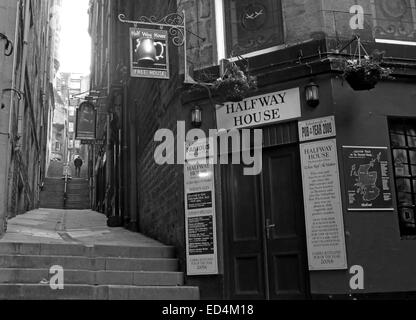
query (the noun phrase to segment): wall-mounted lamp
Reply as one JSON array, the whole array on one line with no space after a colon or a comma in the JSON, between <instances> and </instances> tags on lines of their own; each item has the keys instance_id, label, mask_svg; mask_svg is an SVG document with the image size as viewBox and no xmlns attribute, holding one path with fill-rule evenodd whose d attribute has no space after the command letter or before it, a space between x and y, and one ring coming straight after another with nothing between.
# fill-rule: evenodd
<instances>
[{"instance_id":1,"label":"wall-mounted lamp","mask_svg":"<svg viewBox=\"0 0 416 320\"><path fill-rule=\"evenodd\" d=\"M307 104L311 107L316 107L320 104L319 93L319 85L318 85L312 81L305 87L305 96Z\"/></svg>"},{"instance_id":2,"label":"wall-mounted lamp","mask_svg":"<svg viewBox=\"0 0 416 320\"><path fill-rule=\"evenodd\" d=\"M192 125L195 127L201 127L202 123L202 111L200 107L196 105L192 111Z\"/></svg>"}]
</instances>

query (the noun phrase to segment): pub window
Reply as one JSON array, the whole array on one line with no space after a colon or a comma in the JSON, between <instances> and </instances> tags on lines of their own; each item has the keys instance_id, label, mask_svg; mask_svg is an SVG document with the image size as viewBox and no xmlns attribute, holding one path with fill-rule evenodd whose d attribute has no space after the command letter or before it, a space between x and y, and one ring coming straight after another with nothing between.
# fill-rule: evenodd
<instances>
[{"instance_id":1,"label":"pub window","mask_svg":"<svg viewBox=\"0 0 416 320\"><path fill-rule=\"evenodd\" d=\"M282 5L281 0L223 0L223 13L225 34L226 52L227 57L242 55L274 47L283 44L284 40L283 24Z\"/></svg>"},{"instance_id":2,"label":"pub window","mask_svg":"<svg viewBox=\"0 0 416 320\"><path fill-rule=\"evenodd\" d=\"M399 215L400 229L402 237L416 237L416 119L410 120L390 120L390 135L393 160L395 182Z\"/></svg>"}]
</instances>

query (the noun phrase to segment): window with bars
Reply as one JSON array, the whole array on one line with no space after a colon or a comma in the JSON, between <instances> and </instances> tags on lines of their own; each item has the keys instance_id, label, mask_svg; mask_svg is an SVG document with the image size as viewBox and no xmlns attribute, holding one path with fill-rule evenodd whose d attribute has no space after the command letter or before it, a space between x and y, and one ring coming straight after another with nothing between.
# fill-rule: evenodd
<instances>
[{"instance_id":1,"label":"window with bars","mask_svg":"<svg viewBox=\"0 0 416 320\"><path fill-rule=\"evenodd\" d=\"M401 234L404 237L412 237L416 236L416 119L409 120L390 120L390 134L392 154L394 163L394 173L396 189L399 217Z\"/></svg>"}]
</instances>

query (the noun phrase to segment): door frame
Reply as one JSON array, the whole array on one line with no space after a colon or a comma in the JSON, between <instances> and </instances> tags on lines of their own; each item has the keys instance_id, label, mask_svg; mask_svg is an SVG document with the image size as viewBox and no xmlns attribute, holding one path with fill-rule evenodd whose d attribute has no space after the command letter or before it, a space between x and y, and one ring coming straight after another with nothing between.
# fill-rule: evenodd
<instances>
[{"instance_id":1,"label":"door frame","mask_svg":"<svg viewBox=\"0 0 416 320\"><path fill-rule=\"evenodd\" d=\"M230 209L232 205L232 200L229 192L231 184L229 172L221 166L221 188L222 200L221 200L223 219L223 237L224 277L224 294L226 299L232 299L232 292L231 288L232 282L230 278L232 263L230 252L230 242L228 238L229 222L226 215L230 213ZM264 191L264 175L263 172L256 178L256 189L258 192L257 196L259 203L259 213L261 214L260 221L262 226L262 245L263 267L263 289L266 300L270 300L270 287L269 282L270 278L269 265L268 248L266 232L264 230L266 215L264 203L265 196ZM308 266L308 261L306 231L304 228L304 231L305 267L304 271L305 275L305 300L310 300L312 296L310 289L310 272ZM299 148L299 142L293 142L284 144L264 147L262 152L269 150L286 148L291 146L295 146ZM303 201L301 204L304 219L305 211ZM299 170L301 170L300 155L300 149L299 152ZM302 180L300 180L300 184L302 185ZM302 199L303 197L303 189L302 191Z\"/></svg>"}]
</instances>

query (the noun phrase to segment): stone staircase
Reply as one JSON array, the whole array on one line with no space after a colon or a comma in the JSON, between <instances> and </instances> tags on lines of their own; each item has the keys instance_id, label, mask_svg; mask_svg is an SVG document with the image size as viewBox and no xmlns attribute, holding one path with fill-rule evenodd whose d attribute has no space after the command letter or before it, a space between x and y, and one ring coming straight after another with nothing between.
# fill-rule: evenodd
<instances>
[{"instance_id":1,"label":"stone staircase","mask_svg":"<svg viewBox=\"0 0 416 320\"><path fill-rule=\"evenodd\" d=\"M97 300L194 300L199 299L199 288L183 286L184 282L184 274L178 271L178 261L174 256L174 248L169 246L145 246L137 247L102 245L91 246L82 244L24 243L0 243L0 300L58 300L62 299ZM52 276L49 272L50 268L55 265L64 267L64 290L52 290L48 282Z\"/></svg>"},{"instance_id":2,"label":"stone staircase","mask_svg":"<svg viewBox=\"0 0 416 320\"><path fill-rule=\"evenodd\" d=\"M89 184L88 180L75 178L69 181L67 187L67 199L64 206L64 188L65 184L63 178L45 178L43 189L40 195L40 208L66 209L77 210L90 209Z\"/></svg>"},{"instance_id":3,"label":"stone staircase","mask_svg":"<svg viewBox=\"0 0 416 320\"><path fill-rule=\"evenodd\" d=\"M64 209L64 181L60 178L45 178L43 188L40 194L40 207L45 208Z\"/></svg>"},{"instance_id":4,"label":"stone staircase","mask_svg":"<svg viewBox=\"0 0 416 320\"><path fill-rule=\"evenodd\" d=\"M67 199L65 209L78 210L88 209L91 208L90 202L89 191L90 193L89 186L89 181L85 179L79 178L73 178L68 184L67 195Z\"/></svg>"}]
</instances>

